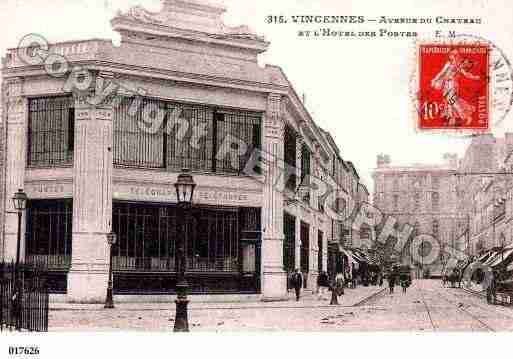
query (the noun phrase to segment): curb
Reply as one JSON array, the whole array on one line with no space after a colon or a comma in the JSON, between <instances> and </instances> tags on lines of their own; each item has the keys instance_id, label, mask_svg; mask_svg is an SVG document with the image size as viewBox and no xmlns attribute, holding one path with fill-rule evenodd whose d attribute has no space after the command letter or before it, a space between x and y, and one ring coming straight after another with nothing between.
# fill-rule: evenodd
<instances>
[{"instance_id":1,"label":"curb","mask_svg":"<svg viewBox=\"0 0 513 359\"><path fill-rule=\"evenodd\" d=\"M385 292L387 288L383 288L377 292L367 297L352 305L352 307L355 307L364 305L364 304L380 295L384 292Z\"/></svg>"},{"instance_id":2,"label":"curb","mask_svg":"<svg viewBox=\"0 0 513 359\"><path fill-rule=\"evenodd\" d=\"M221 305L219 306L209 306L207 302L205 307L193 307L189 306L189 311L221 310L233 310L256 309L295 309L299 308L308 309L321 309L335 308L338 306L326 304L322 305L315 305L316 301L305 300L300 303L303 305L272 305L273 302L267 302L261 301L262 305L247 305L243 302L239 303L231 303L232 305L227 304L226 306ZM92 307L87 307L75 308L57 307L49 308L50 312L102 312L106 310L102 306ZM170 306L166 308L131 308L115 307L117 309L128 312L162 312L174 310L174 305L170 304ZM384 292L386 287L359 300L353 304L341 304L337 307L347 307L347 308L359 306L371 300ZM282 301L280 302L274 302L275 303L284 303L287 301ZM296 303L295 300L288 300L291 302Z\"/></svg>"},{"instance_id":3,"label":"curb","mask_svg":"<svg viewBox=\"0 0 513 359\"><path fill-rule=\"evenodd\" d=\"M482 294L483 293L478 292L468 289L464 288L460 288L460 289L469 294L473 294L472 295L484 298L486 298L486 295Z\"/></svg>"}]
</instances>

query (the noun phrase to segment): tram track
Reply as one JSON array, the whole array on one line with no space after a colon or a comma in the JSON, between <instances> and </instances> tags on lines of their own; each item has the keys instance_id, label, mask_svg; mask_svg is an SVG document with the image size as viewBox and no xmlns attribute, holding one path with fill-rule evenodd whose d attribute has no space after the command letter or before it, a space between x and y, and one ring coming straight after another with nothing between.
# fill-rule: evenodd
<instances>
[{"instance_id":1,"label":"tram track","mask_svg":"<svg viewBox=\"0 0 513 359\"><path fill-rule=\"evenodd\" d=\"M425 308L433 330L437 331L437 328L432 318L431 313L425 299L422 288L420 286L419 288L419 292L421 297L422 303L423 303Z\"/></svg>"},{"instance_id":2,"label":"tram track","mask_svg":"<svg viewBox=\"0 0 513 359\"><path fill-rule=\"evenodd\" d=\"M513 320L513 315L506 315L503 311L499 311L499 309L495 306L490 304L484 304L486 305L472 303L472 305L484 311L492 311L497 314L501 316L507 317L509 319ZM486 295L468 290L464 288L457 288L460 289L464 292L472 295L476 297L484 299L485 303L486 303ZM504 306L499 306L499 308L504 308Z\"/></svg>"},{"instance_id":3,"label":"tram track","mask_svg":"<svg viewBox=\"0 0 513 359\"><path fill-rule=\"evenodd\" d=\"M492 332L496 332L496 330L489 325L478 317L461 306L460 304L464 304L460 302L455 302L449 299L445 296L438 292L437 296L445 301L451 305L454 305L458 311L469 317L474 321L478 323L479 325L480 326L488 331ZM424 300L425 305L428 306L427 305ZM433 322L432 323L434 326Z\"/></svg>"}]
</instances>

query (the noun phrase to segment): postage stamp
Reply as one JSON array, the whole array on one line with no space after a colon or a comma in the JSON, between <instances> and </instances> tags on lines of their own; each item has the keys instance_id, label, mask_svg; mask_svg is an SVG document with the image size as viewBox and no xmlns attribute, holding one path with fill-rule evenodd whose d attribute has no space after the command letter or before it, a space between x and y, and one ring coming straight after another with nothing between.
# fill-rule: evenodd
<instances>
[{"instance_id":1,"label":"postage stamp","mask_svg":"<svg viewBox=\"0 0 513 359\"><path fill-rule=\"evenodd\" d=\"M490 130L490 45L485 43L466 44L448 43L420 44L418 51L418 87L417 91L418 101L418 129L423 130L437 130L450 129L477 132Z\"/></svg>"}]
</instances>

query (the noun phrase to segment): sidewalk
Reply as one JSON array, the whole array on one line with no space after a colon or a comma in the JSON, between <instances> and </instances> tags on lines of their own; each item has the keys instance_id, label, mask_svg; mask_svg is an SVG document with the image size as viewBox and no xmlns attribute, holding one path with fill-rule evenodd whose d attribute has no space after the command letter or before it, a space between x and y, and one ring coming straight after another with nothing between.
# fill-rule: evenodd
<instances>
[{"instance_id":1,"label":"sidewalk","mask_svg":"<svg viewBox=\"0 0 513 359\"><path fill-rule=\"evenodd\" d=\"M345 295L339 298L339 306L330 306L329 298L323 301L318 300L316 294L308 294L296 302L293 293L289 293L290 301L272 302L252 301L237 303L229 302L203 303L194 301L194 296L190 296L189 313L190 329L203 331L236 330L311 330L322 329L317 326L322 318L342 310L350 311L349 308L382 291L384 287L360 287L353 289L346 289ZM116 308L111 310L104 309L102 305L94 305L55 303L51 303L49 317L49 331L169 331L173 327L175 307L174 303L124 303L116 304ZM332 296L330 292L326 296Z\"/></svg>"}]
</instances>

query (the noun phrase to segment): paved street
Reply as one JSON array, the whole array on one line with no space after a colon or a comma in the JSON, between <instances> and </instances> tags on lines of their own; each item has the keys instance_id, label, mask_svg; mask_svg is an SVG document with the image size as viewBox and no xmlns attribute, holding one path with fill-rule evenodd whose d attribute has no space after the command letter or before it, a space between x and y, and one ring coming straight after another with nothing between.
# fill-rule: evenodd
<instances>
[{"instance_id":1,"label":"paved street","mask_svg":"<svg viewBox=\"0 0 513 359\"><path fill-rule=\"evenodd\" d=\"M398 287L395 294L391 295L377 287L360 287L354 290L346 290L346 295L340 299L340 306L329 306L329 301L319 301L311 295L298 302L293 301L270 303L254 302L232 303L196 303L192 296L189 313L191 331L280 331L284 330L295 331L498 331L513 330L513 309L500 306L491 306L485 303L484 298L470 294L460 289L442 288L439 281L415 281L405 295ZM50 313L50 331L86 331L90 330L109 331L167 331L173 327L174 304L134 304L118 304L115 310L105 310L100 306L54 304Z\"/></svg>"},{"instance_id":2,"label":"paved street","mask_svg":"<svg viewBox=\"0 0 513 359\"><path fill-rule=\"evenodd\" d=\"M413 286L409 288L406 295L399 290L391 295L387 293L369 302L358 310L353 320L347 321L342 330L393 331L481 331L488 332L513 330L513 309L501 306L494 306L488 305L483 297L472 295L460 289L442 288L440 281L428 280L414 282Z\"/></svg>"}]
</instances>

